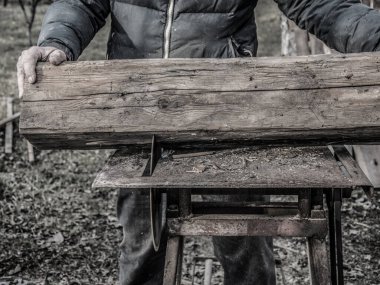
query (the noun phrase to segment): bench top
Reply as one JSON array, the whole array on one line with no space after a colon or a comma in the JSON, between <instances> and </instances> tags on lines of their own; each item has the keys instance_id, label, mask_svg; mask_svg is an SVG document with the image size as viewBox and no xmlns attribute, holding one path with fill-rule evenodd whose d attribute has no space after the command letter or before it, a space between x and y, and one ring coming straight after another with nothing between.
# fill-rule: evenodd
<instances>
[{"instance_id":1,"label":"bench top","mask_svg":"<svg viewBox=\"0 0 380 285\"><path fill-rule=\"evenodd\" d=\"M117 188L160 188L167 189L171 188L238 189L326 189L337 188L346 189L369 188L373 186L352 158L345 147L330 148L325 147L256 147L193 153L184 151L176 151L164 150L151 176L142 176L149 162L150 153L143 151L137 154L130 152L126 149L118 150L110 157L107 163L97 176L92 187Z\"/></svg>"}]
</instances>

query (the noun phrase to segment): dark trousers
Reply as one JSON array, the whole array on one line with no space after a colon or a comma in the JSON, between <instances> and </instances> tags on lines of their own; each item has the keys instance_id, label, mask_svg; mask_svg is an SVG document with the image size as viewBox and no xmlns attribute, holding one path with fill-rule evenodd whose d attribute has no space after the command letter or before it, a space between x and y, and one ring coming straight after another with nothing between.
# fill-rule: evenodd
<instances>
[{"instance_id":1,"label":"dark trousers","mask_svg":"<svg viewBox=\"0 0 380 285\"><path fill-rule=\"evenodd\" d=\"M162 281L167 237L163 237L159 252L154 251L151 239L149 211L149 196L141 194L141 190L132 191L125 189L121 189L119 193L117 209L118 218L123 228L123 240L121 244L120 269L120 285L161 285ZM275 266L273 254L273 245L272 238L266 237L213 237L213 241L215 254L222 265L225 273L225 278L224 285L272 285L276 283L275 276ZM263 198L252 196L242 195L240 196L220 196L217 200L241 201L258 200ZM209 201L215 199L210 196L206 196L202 198Z\"/></svg>"}]
</instances>

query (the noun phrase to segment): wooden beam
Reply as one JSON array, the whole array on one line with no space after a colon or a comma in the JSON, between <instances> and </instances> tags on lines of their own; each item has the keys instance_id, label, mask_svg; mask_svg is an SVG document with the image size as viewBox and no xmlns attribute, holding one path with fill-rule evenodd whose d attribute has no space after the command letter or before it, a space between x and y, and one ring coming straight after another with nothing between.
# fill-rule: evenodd
<instances>
[{"instance_id":1,"label":"wooden beam","mask_svg":"<svg viewBox=\"0 0 380 285\"><path fill-rule=\"evenodd\" d=\"M284 15L282 15L281 19L282 37L281 54L285 56L306 55L310 55L309 39L309 35L307 31L300 29L294 22L290 20Z\"/></svg>"},{"instance_id":2,"label":"wooden beam","mask_svg":"<svg viewBox=\"0 0 380 285\"><path fill-rule=\"evenodd\" d=\"M0 97L0 120L1 120L7 117L7 103L8 97Z\"/></svg>"},{"instance_id":3,"label":"wooden beam","mask_svg":"<svg viewBox=\"0 0 380 285\"><path fill-rule=\"evenodd\" d=\"M354 151L355 157L360 167L369 179L376 189L376 190L380 190L380 145L362 145L358 146L354 146Z\"/></svg>"},{"instance_id":4,"label":"wooden beam","mask_svg":"<svg viewBox=\"0 0 380 285\"><path fill-rule=\"evenodd\" d=\"M327 248L325 237L321 239L313 237L307 239L307 246L308 256L310 275L310 285L331 285L330 279L331 280ZM312 211L311 216L313 218L325 218L325 215L323 211Z\"/></svg>"},{"instance_id":5,"label":"wooden beam","mask_svg":"<svg viewBox=\"0 0 380 285\"><path fill-rule=\"evenodd\" d=\"M363 0L362 3L366 4L372 8L376 8L376 9L380 8L380 1L378 0Z\"/></svg>"},{"instance_id":6,"label":"wooden beam","mask_svg":"<svg viewBox=\"0 0 380 285\"><path fill-rule=\"evenodd\" d=\"M363 171L360 165L355 161L353 157L345 146L330 146L329 148L337 159L341 164L340 166L344 175L348 175L358 185L362 185L363 190L370 193L373 191L374 185L368 177Z\"/></svg>"},{"instance_id":7,"label":"wooden beam","mask_svg":"<svg viewBox=\"0 0 380 285\"><path fill-rule=\"evenodd\" d=\"M0 127L2 127L6 125L8 123L13 121L14 120L18 119L20 116L20 112L18 112L16 113L11 116L4 119L0 120Z\"/></svg>"},{"instance_id":8,"label":"wooden beam","mask_svg":"<svg viewBox=\"0 0 380 285\"><path fill-rule=\"evenodd\" d=\"M29 142L27 142L27 149L28 157L28 161L31 163L35 162L35 155L33 145Z\"/></svg>"},{"instance_id":9,"label":"wooden beam","mask_svg":"<svg viewBox=\"0 0 380 285\"><path fill-rule=\"evenodd\" d=\"M322 238L326 236L327 232L327 222L325 218L313 218L305 219L294 216L286 216L274 217L258 215L196 215L193 218L179 219L174 218L167 221L168 229L170 235L192 236L264 236L287 237L318 237Z\"/></svg>"},{"instance_id":10,"label":"wooden beam","mask_svg":"<svg viewBox=\"0 0 380 285\"><path fill-rule=\"evenodd\" d=\"M179 236L174 236L168 238L166 250L165 261L164 271L163 284L172 285L176 285L179 273L177 272L181 270L178 266L181 262L180 258L182 257L183 243L183 237Z\"/></svg>"},{"instance_id":11,"label":"wooden beam","mask_svg":"<svg viewBox=\"0 0 380 285\"><path fill-rule=\"evenodd\" d=\"M9 154L12 153L13 149L13 125L12 121L6 124L5 133L5 145L4 150L5 148L5 153ZM11 117L13 114L13 98L9 97L7 99L7 117Z\"/></svg>"},{"instance_id":12,"label":"wooden beam","mask_svg":"<svg viewBox=\"0 0 380 285\"><path fill-rule=\"evenodd\" d=\"M20 125L20 132L35 146L43 149L56 148L112 148L123 145L140 144L149 144L154 133L163 144L185 144L218 142L268 144L286 143L313 144L360 142L365 143L380 141L380 72L380 53L345 55L326 55L280 58L130 60L65 63L58 67L40 63L37 69L38 83L34 85L26 84Z\"/></svg>"}]
</instances>

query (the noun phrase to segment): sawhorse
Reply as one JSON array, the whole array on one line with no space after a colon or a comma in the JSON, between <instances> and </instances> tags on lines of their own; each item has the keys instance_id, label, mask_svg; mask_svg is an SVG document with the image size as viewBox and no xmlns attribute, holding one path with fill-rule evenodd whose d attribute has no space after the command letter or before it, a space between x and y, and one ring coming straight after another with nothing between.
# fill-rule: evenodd
<instances>
[{"instance_id":1,"label":"sawhorse","mask_svg":"<svg viewBox=\"0 0 380 285\"><path fill-rule=\"evenodd\" d=\"M344 146L333 147L265 148L261 147L198 153L163 151L153 138L151 153L132 153L127 150L119 150L111 158L94 182L94 187L129 188L149 188L151 195L151 210L153 241L156 247L159 246L161 233L165 224L169 233L164 278L164 285L180 285L183 244L183 236L261 236L284 237L305 237L307 241L311 284L344 284L343 269L341 211L342 198L349 198L353 189L362 189L370 192L373 187ZM194 202L191 195L239 195L246 191L259 195L279 195L298 196L298 202L212 202ZM325 241L328 233L330 244L330 262ZM327 205L327 211L324 210L324 198ZM167 223L161 222L164 214Z\"/></svg>"}]
</instances>

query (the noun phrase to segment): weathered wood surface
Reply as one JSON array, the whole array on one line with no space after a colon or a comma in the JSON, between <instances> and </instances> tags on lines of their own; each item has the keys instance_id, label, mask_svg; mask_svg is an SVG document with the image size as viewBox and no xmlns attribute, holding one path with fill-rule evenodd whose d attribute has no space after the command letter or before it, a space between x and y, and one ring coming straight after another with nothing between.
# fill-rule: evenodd
<instances>
[{"instance_id":1,"label":"weathered wood surface","mask_svg":"<svg viewBox=\"0 0 380 285\"><path fill-rule=\"evenodd\" d=\"M327 147L301 147L291 148L287 147L269 148L258 147L241 149L220 151L207 155L193 157L189 156L178 159L172 159L169 151L166 158L159 160L152 176L142 176L150 156L146 153L134 154L121 150L116 152L109 160L104 168L97 176L92 186L96 187L117 188L121 187L132 188L202 188L279 189L308 188L329 189L333 188L354 189L360 187L370 187L371 185L367 178L358 174L354 176L346 175L342 172L335 158ZM179 150L173 154L180 154Z\"/></svg>"},{"instance_id":2,"label":"weathered wood surface","mask_svg":"<svg viewBox=\"0 0 380 285\"><path fill-rule=\"evenodd\" d=\"M41 63L37 68L38 83L34 85L26 84L19 131L32 143L39 148L113 148L117 146L132 144L149 144L154 133L162 143L183 143L227 141L258 143L312 143L373 142L380 141L380 53L345 55L328 55L282 58L212 59L131 60L66 63L57 67Z\"/></svg>"},{"instance_id":3,"label":"weathered wood surface","mask_svg":"<svg viewBox=\"0 0 380 285\"><path fill-rule=\"evenodd\" d=\"M373 191L373 186L367 175L365 174L359 165L353 158L345 146L335 146L331 148L334 154L344 168L344 173L348 175L349 177L355 181L361 181L360 183L363 185L372 185L370 186L369 186ZM365 186L364 188L368 188L368 186ZM371 190L371 189L365 189L367 190Z\"/></svg>"},{"instance_id":4,"label":"weathered wood surface","mask_svg":"<svg viewBox=\"0 0 380 285\"><path fill-rule=\"evenodd\" d=\"M323 239L307 238L307 244L309 267L311 275L310 285L331 285L330 279L329 260L328 261L327 248L326 241Z\"/></svg>"},{"instance_id":5,"label":"weathered wood surface","mask_svg":"<svg viewBox=\"0 0 380 285\"><path fill-rule=\"evenodd\" d=\"M371 7L374 8L378 9L379 7L380 9L380 1L378 0L363 0L362 3L366 4Z\"/></svg>"},{"instance_id":6,"label":"weathered wood surface","mask_svg":"<svg viewBox=\"0 0 380 285\"><path fill-rule=\"evenodd\" d=\"M6 118L7 116L7 107L8 97L0 97L0 120L2 120Z\"/></svg>"},{"instance_id":7,"label":"weathered wood surface","mask_svg":"<svg viewBox=\"0 0 380 285\"><path fill-rule=\"evenodd\" d=\"M173 235L190 236L264 236L287 237L325 237L327 233L327 220L324 218L313 218L305 219L294 216L287 216L275 217L259 215L194 215L193 217L185 219L168 219L167 223L169 234Z\"/></svg>"},{"instance_id":8,"label":"weathered wood surface","mask_svg":"<svg viewBox=\"0 0 380 285\"><path fill-rule=\"evenodd\" d=\"M326 53L330 54L331 50L321 41L315 37L315 36L300 28L292 21L283 15L281 23L282 36L281 49L281 54L285 56L295 56L317 54L324 54Z\"/></svg>"},{"instance_id":9,"label":"weathered wood surface","mask_svg":"<svg viewBox=\"0 0 380 285\"><path fill-rule=\"evenodd\" d=\"M169 237L167 242L165 260L163 283L163 284L168 285L176 285L179 277L179 283L180 281L180 274L178 274L181 268L177 265L182 264L180 259L182 258L183 244L183 237L179 236L175 236L173 237Z\"/></svg>"},{"instance_id":10,"label":"weathered wood surface","mask_svg":"<svg viewBox=\"0 0 380 285\"><path fill-rule=\"evenodd\" d=\"M362 145L360 146L354 146L354 152L355 158L357 162L363 171L367 176L376 189L380 189L380 145Z\"/></svg>"},{"instance_id":11,"label":"weathered wood surface","mask_svg":"<svg viewBox=\"0 0 380 285\"><path fill-rule=\"evenodd\" d=\"M253 203L249 202L214 202L192 202L191 206L193 214L210 215L208 214L260 214L264 213L265 208L266 212L272 216L285 215L295 215L299 213L297 203L275 202L271 202L263 203L257 202ZM238 191L235 192L239 193Z\"/></svg>"},{"instance_id":12,"label":"weathered wood surface","mask_svg":"<svg viewBox=\"0 0 380 285\"><path fill-rule=\"evenodd\" d=\"M330 266L328 256L327 246L325 238L320 239L314 237L310 238L307 238L307 246L308 256L310 275L310 285L331 285L330 279L331 281L330 270ZM325 211L312 211L311 218L325 218Z\"/></svg>"},{"instance_id":13,"label":"weathered wood surface","mask_svg":"<svg viewBox=\"0 0 380 285\"><path fill-rule=\"evenodd\" d=\"M5 146L4 144L5 153L9 154L12 153L13 147L13 125L12 121L6 124L5 133ZM9 97L7 99L7 116L8 118L12 116L13 114L13 98Z\"/></svg>"},{"instance_id":14,"label":"weathered wood surface","mask_svg":"<svg viewBox=\"0 0 380 285\"><path fill-rule=\"evenodd\" d=\"M284 15L282 15L281 20L282 39L281 44L282 42L281 49L281 54L285 56L308 55L310 54L309 40L309 36L307 31L300 29L294 22L290 20Z\"/></svg>"},{"instance_id":15,"label":"weathered wood surface","mask_svg":"<svg viewBox=\"0 0 380 285\"><path fill-rule=\"evenodd\" d=\"M27 147L28 157L28 161L32 163L35 161L35 156L34 149L33 145L29 142L27 142Z\"/></svg>"},{"instance_id":16,"label":"weathered wood surface","mask_svg":"<svg viewBox=\"0 0 380 285\"><path fill-rule=\"evenodd\" d=\"M11 116L4 119L0 120L0 127L2 127L6 125L8 123L13 121L14 120L18 119L20 116L20 112L18 112L16 113Z\"/></svg>"}]
</instances>

